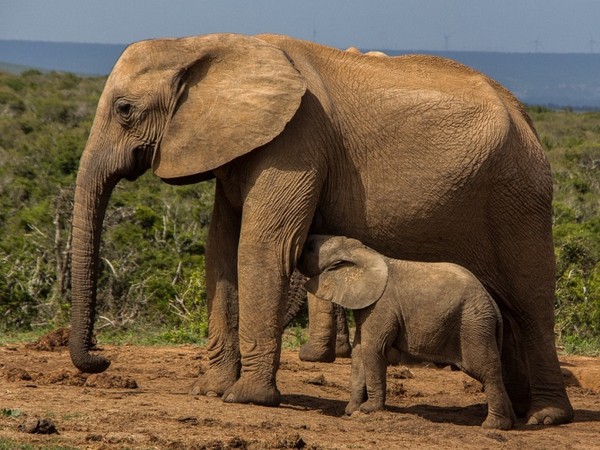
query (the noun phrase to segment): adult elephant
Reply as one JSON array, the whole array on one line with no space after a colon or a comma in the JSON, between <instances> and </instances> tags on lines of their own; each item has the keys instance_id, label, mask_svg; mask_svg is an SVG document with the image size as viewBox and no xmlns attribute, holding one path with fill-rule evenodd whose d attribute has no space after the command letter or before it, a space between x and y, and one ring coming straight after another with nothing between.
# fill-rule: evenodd
<instances>
[{"instance_id":1,"label":"adult elephant","mask_svg":"<svg viewBox=\"0 0 600 450\"><path fill-rule=\"evenodd\" d=\"M180 184L216 177L216 198L206 247L209 330L209 370L195 385L194 392L223 394L224 401L276 405L281 401L275 381L280 355L283 308L290 278L310 228L317 233L349 236L390 257L426 261L453 261L474 272L496 299L506 321L505 380L513 404L528 409L530 423L562 423L571 420L573 412L565 391L554 343L554 257L551 230L552 178L534 127L522 105L503 87L481 74L450 60L427 56L376 58L350 53L282 36L218 34L187 38L144 41L129 46L117 62L105 86L78 172L73 221L72 280L73 311L70 350L74 364L86 373L104 371L110 362L89 352L94 313L101 228L110 193L121 178L133 180L149 168L167 183Z\"/></svg>"}]
</instances>

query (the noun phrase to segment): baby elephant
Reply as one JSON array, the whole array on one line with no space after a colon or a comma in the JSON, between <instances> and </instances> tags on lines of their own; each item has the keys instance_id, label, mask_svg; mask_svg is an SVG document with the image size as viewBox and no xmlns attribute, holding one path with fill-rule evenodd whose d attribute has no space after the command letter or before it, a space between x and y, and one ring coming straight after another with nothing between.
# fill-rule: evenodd
<instances>
[{"instance_id":1,"label":"baby elephant","mask_svg":"<svg viewBox=\"0 0 600 450\"><path fill-rule=\"evenodd\" d=\"M353 238L313 235L308 238L297 267L308 279L306 289L317 297L355 310L356 332L352 355L351 399L346 408L347 415L359 409L364 413L384 409L386 390L386 352L395 349L417 359L437 363L454 365L483 384L488 401L488 415L482 426L486 428L511 429L515 416L503 384L500 356L502 333L502 320L498 307L476 277L463 267L450 263L427 263L398 260L385 257Z\"/></svg>"}]
</instances>

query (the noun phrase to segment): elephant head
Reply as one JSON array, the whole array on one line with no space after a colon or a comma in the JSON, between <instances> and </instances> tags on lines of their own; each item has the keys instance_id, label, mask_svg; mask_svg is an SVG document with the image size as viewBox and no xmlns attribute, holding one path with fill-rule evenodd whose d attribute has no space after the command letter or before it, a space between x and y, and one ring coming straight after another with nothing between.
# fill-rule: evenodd
<instances>
[{"instance_id":1,"label":"elephant head","mask_svg":"<svg viewBox=\"0 0 600 450\"><path fill-rule=\"evenodd\" d=\"M306 242L297 268L309 279L306 284L307 291L322 299L331 301L344 307L352 309L360 309L368 307L380 299L386 289L388 281L388 266L384 257L355 239L337 236L311 235Z\"/></svg>"},{"instance_id":2,"label":"elephant head","mask_svg":"<svg viewBox=\"0 0 600 450\"><path fill-rule=\"evenodd\" d=\"M120 57L109 77L100 99L88 141L82 155L77 178L73 216L72 287L73 307L69 347L73 364L84 372L102 372L111 363L101 356L89 354L93 328L102 223L110 195L120 179L134 180L148 169L167 182L178 184L210 178L213 170L240 156L268 143L281 133L299 107L307 85L283 51L257 38L225 34L186 38L143 41L129 46Z\"/></svg>"}]
</instances>

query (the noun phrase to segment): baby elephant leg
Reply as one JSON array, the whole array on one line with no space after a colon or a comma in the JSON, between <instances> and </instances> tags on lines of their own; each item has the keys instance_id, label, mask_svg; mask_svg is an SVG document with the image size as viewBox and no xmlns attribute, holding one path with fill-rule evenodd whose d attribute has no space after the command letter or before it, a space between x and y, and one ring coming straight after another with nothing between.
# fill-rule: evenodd
<instances>
[{"instance_id":1,"label":"baby elephant leg","mask_svg":"<svg viewBox=\"0 0 600 450\"><path fill-rule=\"evenodd\" d=\"M365 372L361 354L360 344L356 344L356 339L352 353L351 380L350 386L351 388L351 398L345 409L345 414L350 415L359 409L362 403L367 399L367 395L365 377Z\"/></svg>"},{"instance_id":2,"label":"baby elephant leg","mask_svg":"<svg viewBox=\"0 0 600 450\"><path fill-rule=\"evenodd\" d=\"M362 358L364 367L366 386L368 398L360 407L361 412L368 413L384 409L386 394L386 375L387 361L384 354L379 353L376 348L367 348L363 345L362 350Z\"/></svg>"},{"instance_id":3,"label":"baby elephant leg","mask_svg":"<svg viewBox=\"0 0 600 450\"><path fill-rule=\"evenodd\" d=\"M463 361L465 371L483 384L486 395L488 407L488 414L481 427L487 428L505 430L511 429L515 420L515 415L509 398L503 383L501 361L498 349L494 341L493 345L472 345L472 348L476 349L475 354L471 353L469 358Z\"/></svg>"},{"instance_id":4,"label":"baby elephant leg","mask_svg":"<svg viewBox=\"0 0 600 450\"><path fill-rule=\"evenodd\" d=\"M483 428L488 428L504 430L511 429L515 420L515 415L509 398L504 386L500 366L495 371L483 380L483 384L486 395L488 406L488 414L482 425Z\"/></svg>"}]
</instances>

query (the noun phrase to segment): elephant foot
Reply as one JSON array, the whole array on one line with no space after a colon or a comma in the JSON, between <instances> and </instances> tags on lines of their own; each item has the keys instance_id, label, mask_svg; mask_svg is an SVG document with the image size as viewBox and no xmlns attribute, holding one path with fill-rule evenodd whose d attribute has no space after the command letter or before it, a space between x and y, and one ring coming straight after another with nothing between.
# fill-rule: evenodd
<instances>
[{"instance_id":1,"label":"elephant foot","mask_svg":"<svg viewBox=\"0 0 600 450\"><path fill-rule=\"evenodd\" d=\"M239 369L237 365L227 366L228 367L218 366L210 367L207 372L202 375L195 381L190 390L190 395L203 395L211 397L220 396L224 394L226 390L230 388L236 381L239 377Z\"/></svg>"},{"instance_id":2,"label":"elephant foot","mask_svg":"<svg viewBox=\"0 0 600 450\"><path fill-rule=\"evenodd\" d=\"M367 401L361 404L360 407L360 411L364 413L369 413L377 411L380 411L384 409L384 403L381 401L371 400L367 400Z\"/></svg>"},{"instance_id":3,"label":"elephant foot","mask_svg":"<svg viewBox=\"0 0 600 450\"><path fill-rule=\"evenodd\" d=\"M262 380L252 379L247 375L243 375L240 379L223 394L223 401L227 403L248 403L265 406L278 406L281 401L281 395L274 382L272 383L266 383Z\"/></svg>"},{"instance_id":4,"label":"elephant foot","mask_svg":"<svg viewBox=\"0 0 600 450\"><path fill-rule=\"evenodd\" d=\"M351 357L352 349L350 344L347 339L345 340L336 342L335 355L335 357L345 358L349 358Z\"/></svg>"},{"instance_id":5,"label":"elephant foot","mask_svg":"<svg viewBox=\"0 0 600 450\"><path fill-rule=\"evenodd\" d=\"M349 416L353 414L356 411L360 409L361 403L361 402L350 401L347 405L345 409L345 414Z\"/></svg>"},{"instance_id":6,"label":"elephant foot","mask_svg":"<svg viewBox=\"0 0 600 450\"><path fill-rule=\"evenodd\" d=\"M312 362L320 362L329 363L335 361L336 356L336 352L331 349L329 345L316 345L309 341L302 345L299 352L299 359L303 361Z\"/></svg>"},{"instance_id":7,"label":"elephant foot","mask_svg":"<svg viewBox=\"0 0 600 450\"><path fill-rule=\"evenodd\" d=\"M537 408L533 405L530 411L527 425L557 425L572 422L574 417L574 412L567 400L567 405L561 406L548 406Z\"/></svg>"},{"instance_id":8,"label":"elephant foot","mask_svg":"<svg viewBox=\"0 0 600 450\"><path fill-rule=\"evenodd\" d=\"M500 416L489 414L486 419L482 424L482 427L488 429L510 430L513 426L513 421L510 417Z\"/></svg>"}]
</instances>

